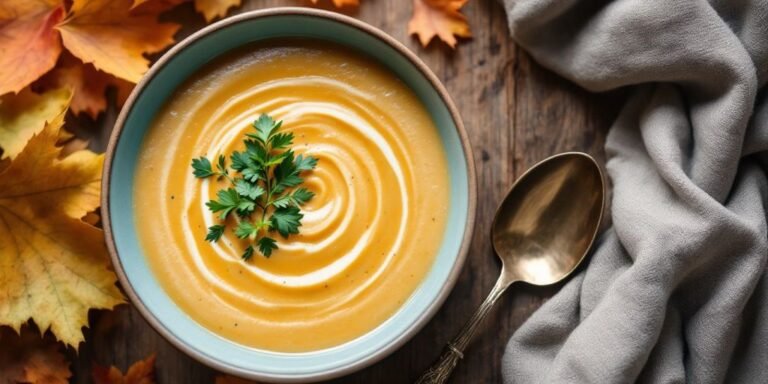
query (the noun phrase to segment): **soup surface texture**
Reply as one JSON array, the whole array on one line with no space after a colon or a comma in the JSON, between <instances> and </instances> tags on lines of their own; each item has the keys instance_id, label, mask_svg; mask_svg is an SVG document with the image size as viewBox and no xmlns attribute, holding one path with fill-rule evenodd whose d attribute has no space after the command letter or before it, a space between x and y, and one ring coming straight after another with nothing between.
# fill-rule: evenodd
<instances>
[{"instance_id":1,"label":"soup surface texture","mask_svg":"<svg viewBox=\"0 0 768 384\"><path fill-rule=\"evenodd\" d=\"M250 46L214 61L183 84L158 113L143 142L135 178L134 203L138 235L151 268L168 294L191 318L214 333L244 345L270 351L299 352L329 348L354 339L382 324L408 300L430 269L444 235L450 192L446 159L437 130L424 106L411 90L393 74L370 59L333 45L290 40ZM317 195L302 208L304 215L300 234L284 239L277 235L279 249L268 259L257 253L247 263L239 258L249 242L235 238L231 225L218 243L205 242L206 228L219 221L203 204L229 185L224 181L194 179L190 160L203 155L212 158L244 149L243 140L252 123L262 112L284 121L282 130L295 133L294 150L318 157L317 169L304 174L306 187Z\"/></svg>"}]
</instances>

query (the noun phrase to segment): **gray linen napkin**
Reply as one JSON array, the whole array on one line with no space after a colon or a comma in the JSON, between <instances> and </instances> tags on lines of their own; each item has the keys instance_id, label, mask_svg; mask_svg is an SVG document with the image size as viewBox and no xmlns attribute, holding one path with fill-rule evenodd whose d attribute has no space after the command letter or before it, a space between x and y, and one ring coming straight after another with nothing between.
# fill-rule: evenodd
<instances>
[{"instance_id":1,"label":"gray linen napkin","mask_svg":"<svg viewBox=\"0 0 768 384\"><path fill-rule=\"evenodd\" d=\"M516 332L509 342L502 364L505 383L722 383L768 383L768 236L766 226L768 123L768 91L762 89L768 77L768 2L752 0L629 0L607 1L549 0L504 0L512 37L540 63L592 92L627 86L631 95L610 131L606 145L608 174L613 185L612 228L602 237L586 270L572 279Z\"/></svg>"}]
</instances>

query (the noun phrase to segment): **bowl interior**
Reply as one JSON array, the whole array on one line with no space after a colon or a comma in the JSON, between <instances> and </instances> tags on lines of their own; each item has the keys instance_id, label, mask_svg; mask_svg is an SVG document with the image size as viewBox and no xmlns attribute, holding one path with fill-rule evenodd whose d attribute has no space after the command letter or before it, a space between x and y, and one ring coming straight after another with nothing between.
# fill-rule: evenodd
<instances>
[{"instance_id":1,"label":"bowl interior","mask_svg":"<svg viewBox=\"0 0 768 384\"><path fill-rule=\"evenodd\" d=\"M416 65L383 40L351 23L341 22L314 12L257 13L235 17L195 35L191 44L182 44L171 52L165 62L152 71L134 97L133 103L124 110L122 131L114 143L108 189L109 225L124 278L133 292L154 325L172 341L194 356L220 369L257 379L293 379L326 378L338 375L377 359L401 344L434 313L453 281L445 285L457 271L463 258L461 252L465 231L472 226L469 155L465 150L451 112L440 94ZM133 177L142 140L156 113L177 87L198 69L221 54L254 41L287 37L299 37L321 39L347 46L372 57L387 67L412 88L427 108L437 126L447 157L450 174L450 210L445 236L433 267L415 293L389 320L364 336L335 348L305 353L275 353L242 346L218 336L199 325L178 308L160 286L143 255L135 228L133 209Z\"/></svg>"}]
</instances>

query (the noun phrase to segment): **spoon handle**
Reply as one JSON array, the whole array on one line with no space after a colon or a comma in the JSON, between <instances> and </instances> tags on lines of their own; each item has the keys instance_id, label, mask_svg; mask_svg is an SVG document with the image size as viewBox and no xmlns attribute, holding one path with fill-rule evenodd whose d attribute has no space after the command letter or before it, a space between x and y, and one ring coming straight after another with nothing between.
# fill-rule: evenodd
<instances>
[{"instance_id":1,"label":"spoon handle","mask_svg":"<svg viewBox=\"0 0 768 384\"><path fill-rule=\"evenodd\" d=\"M451 374L460 359L464 357L463 352L473 337L477 329L493 307L498 299L511 283L502 276L497 281L494 287L481 305L452 341L448 343L443 354L416 382L416 384L438 384L445 383Z\"/></svg>"}]
</instances>

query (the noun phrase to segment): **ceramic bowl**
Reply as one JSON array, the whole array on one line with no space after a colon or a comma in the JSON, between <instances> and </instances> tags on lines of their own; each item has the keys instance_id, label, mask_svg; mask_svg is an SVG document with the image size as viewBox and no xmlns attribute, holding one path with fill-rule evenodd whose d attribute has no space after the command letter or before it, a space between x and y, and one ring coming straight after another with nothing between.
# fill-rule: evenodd
<instances>
[{"instance_id":1,"label":"ceramic bowl","mask_svg":"<svg viewBox=\"0 0 768 384\"><path fill-rule=\"evenodd\" d=\"M111 137L104 166L102 213L108 247L120 282L131 301L151 325L176 347L203 363L223 372L255 380L275 382L301 382L328 379L350 373L376 362L400 347L426 324L446 298L454 284L464 262L475 220L476 186L473 156L462 122L455 106L435 75L412 53L393 38L367 24L336 13L305 8L277 8L241 14L208 26L182 41L160 58L133 91L120 114ZM443 242L431 270L413 295L390 319L363 336L334 348L306 353L276 353L243 346L212 333L187 316L164 291L153 274L138 241L133 205L134 176L139 148L155 113L184 81L211 60L229 51L257 40L297 37L331 41L371 57L388 68L414 91L427 108L438 128L450 171L450 212Z\"/></svg>"}]
</instances>

